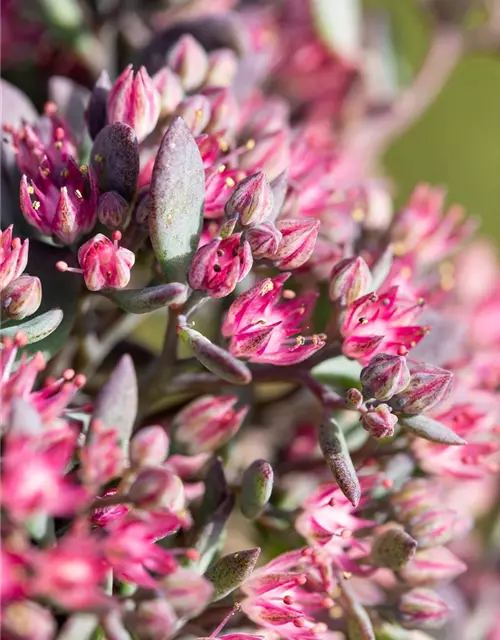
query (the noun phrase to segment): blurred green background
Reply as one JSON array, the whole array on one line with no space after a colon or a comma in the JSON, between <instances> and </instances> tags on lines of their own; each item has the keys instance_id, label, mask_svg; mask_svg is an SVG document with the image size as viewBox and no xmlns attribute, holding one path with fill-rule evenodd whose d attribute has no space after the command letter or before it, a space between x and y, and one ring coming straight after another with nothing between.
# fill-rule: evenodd
<instances>
[{"instance_id":1,"label":"blurred green background","mask_svg":"<svg viewBox=\"0 0 500 640\"><path fill-rule=\"evenodd\" d=\"M417 182L425 181L446 186L449 191L449 201L462 203L468 212L478 216L482 221L482 233L500 241L500 56L486 55L469 55L461 61L444 89L435 102L420 120L398 140L394 143L385 156L385 167L396 182L398 205L405 200ZM422 15L411 0L366 0L367 8L383 8L389 10L396 39L395 45L403 63L400 73L412 73L417 70L425 55L429 39L429 26L422 20Z\"/></svg>"}]
</instances>

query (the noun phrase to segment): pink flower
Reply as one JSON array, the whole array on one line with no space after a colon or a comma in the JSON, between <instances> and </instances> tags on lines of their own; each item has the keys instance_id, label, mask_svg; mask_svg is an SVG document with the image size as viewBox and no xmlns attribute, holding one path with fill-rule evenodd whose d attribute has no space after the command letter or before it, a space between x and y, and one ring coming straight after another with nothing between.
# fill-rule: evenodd
<instances>
[{"instance_id":1,"label":"pink flower","mask_svg":"<svg viewBox=\"0 0 500 640\"><path fill-rule=\"evenodd\" d=\"M217 168L206 170L205 199L205 208L204 212L205 218L221 218L224 214L224 208L235 187L236 183L242 179L245 174L238 169L226 169L225 165L221 165ZM217 153L219 152L219 148L217 144ZM201 138L197 138L198 143Z\"/></svg>"},{"instance_id":2,"label":"pink flower","mask_svg":"<svg viewBox=\"0 0 500 640\"><path fill-rule=\"evenodd\" d=\"M72 515L82 506L86 498L86 492L65 475L65 470L72 456L77 434L66 427L62 427L30 435L11 432L7 434L1 475L2 506L14 520L21 521L39 515Z\"/></svg>"},{"instance_id":3,"label":"pink flower","mask_svg":"<svg viewBox=\"0 0 500 640\"><path fill-rule=\"evenodd\" d=\"M391 408L385 404L381 404L374 408L362 413L361 418L363 428L376 438L383 438L392 436L394 433L394 428L398 421L397 417L391 412Z\"/></svg>"},{"instance_id":4,"label":"pink flower","mask_svg":"<svg viewBox=\"0 0 500 640\"><path fill-rule=\"evenodd\" d=\"M63 538L59 540L57 546L43 550L34 556L32 566L34 575L30 587L30 592L40 597L49 598L60 605L69 609L83 609L108 607L112 602L103 593L102 587L108 568L101 545L96 539L84 534L69 533Z\"/></svg>"},{"instance_id":5,"label":"pink flower","mask_svg":"<svg viewBox=\"0 0 500 640\"><path fill-rule=\"evenodd\" d=\"M91 291L98 291L102 289L120 289L125 287L130 279L130 271L135 262L135 255L129 250L119 246L118 242L121 238L121 233L115 230L112 241L102 234L98 234L82 245L78 251L78 259L81 269L68 267L67 263L60 261L55 266L61 271L66 271L83 274L87 288Z\"/></svg>"},{"instance_id":6,"label":"pink flower","mask_svg":"<svg viewBox=\"0 0 500 640\"><path fill-rule=\"evenodd\" d=\"M273 279L265 279L237 298L230 307L223 324L222 331L224 337L231 338L230 351L234 356L248 358L251 362L272 363L278 365L288 365L303 361L325 345L321 336L314 335L308 339L299 334L301 330L300 326L309 313L316 295L312 294L296 298L292 292L283 291L287 298L284 302L277 304L285 282L291 274L286 273Z\"/></svg>"},{"instance_id":7,"label":"pink flower","mask_svg":"<svg viewBox=\"0 0 500 640\"><path fill-rule=\"evenodd\" d=\"M238 410L233 408L238 399L233 396L203 396L188 404L182 411L177 414L173 426L176 431L176 441L182 443L187 446L190 452L195 453L206 451L212 451L222 446L238 431L248 411L248 407L243 407Z\"/></svg>"},{"instance_id":8,"label":"pink flower","mask_svg":"<svg viewBox=\"0 0 500 640\"><path fill-rule=\"evenodd\" d=\"M10 225L5 231L1 232L0 239L0 292L18 278L22 274L26 267L28 258L29 240L27 239L23 242L18 238L12 238L13 225Z\"/></svg>"},{"instance_id":9,"label":"pink flower","mask_svg":"<svg viewBox=\"0 0 500 640\"><path fill-rule=\"evenodd\" d=\"M73 158L69 156L63 169L57 170L45 156L36 179L28 180L27 175L22 176L20 188L20 205L22 213L28 222L44 235L54 237L63 244L72 245L81 235L91 232L97 219L98 191L95 173L91 166L84 165L78 166Z\"/></svg>"},{"instance_id":10,"label":"pink flower","mask_svg":"<svg viewBox=\"0 0 500 640\"><path fill-rule=\"evenodd\" d=\"M217 298L224 297L233 291L238 283L247 275L252 266L253 260L249 244L242 240L241 233L222 239L218 238L211 241L198 249L194 256L189 274L189 281L192 288L203 291L212 297Z\"/></svg>"},{"instance_id":11,"label":"pink flower","mask_svg":"<svg viewBox=\"0 0 500 640\"><path fill-rule=\"evenodd\" d=\"M108 96L107 103L107 110L109 123L124 122L135 130L139 142L141 142L154 130L160 114L160 95L156 88L154 83L144 67L140 68L138 72L134 73L132 65L128 65L115 82Z\"/></svg>"},{"instance_id":12,"label":"pink flower","mask_svg":"<svg viewBox=\"0 0 500 640\"><path fill-rule=\"evenodd\" d=\"M124 467L125 461L124 454L120 445L118 429L107 429L103 423L95 419L91 424L90 430L89 439L85 446L80 450L81 474L82 478L86 485L96 490L113 479L119 477Z\"/></svg>"}]
</instances>

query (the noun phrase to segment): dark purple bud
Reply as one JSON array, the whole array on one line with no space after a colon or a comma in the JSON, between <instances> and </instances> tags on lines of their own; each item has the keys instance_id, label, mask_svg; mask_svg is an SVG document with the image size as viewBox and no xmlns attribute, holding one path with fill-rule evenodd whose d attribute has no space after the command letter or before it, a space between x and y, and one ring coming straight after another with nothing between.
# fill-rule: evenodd
<instances>
[{"instance_id":1,"label":"dark purple bud","mask_svg":"<svg viewBox=\"0 0 500 640\"><path fill-rule=\"evenodd\" d=\"M126 200L117 192L110 191L102 194L99 199L97 215L100 222L109 229L114 230L124 225L126 221L129 206Z\"/></svg>"}]
</instances>

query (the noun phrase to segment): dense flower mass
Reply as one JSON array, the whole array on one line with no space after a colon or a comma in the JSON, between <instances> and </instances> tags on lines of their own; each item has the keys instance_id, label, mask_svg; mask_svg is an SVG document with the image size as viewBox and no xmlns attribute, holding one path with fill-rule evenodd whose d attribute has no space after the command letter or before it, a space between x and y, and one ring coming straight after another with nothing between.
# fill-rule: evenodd
<instances>
[{"instance_id":1,"label":"dense flower mass","mask_svg":"<svg viewBox=\"0 0 500 640\"><path fill-rule=\"evenodd\" d=\"M466 640L493 640L500 634L498 577L484 567L498 565L498 477L500 465L500 317L498 262L489 244L471 242L476 223L458 206L445 207L445 191L420 183L400 210L393 208L390 184L377 173L375 159L404 117L415 120L427 88L415 77L420 100L409 100L413 85L375 101L378 67L359 34L372 23L355 2L303 0L261 3L224 0L206 8L182 1L167 9L156 3L104 9L82 1L89 26L80 40L74 25L57 44L72 42L75 68L49 81L49 100L41 117L23 92L4 81L2 195L7 223L0 237L0 433L2 440L0 495L2 521L1 636L9 640L102 639L113 640L356 640L432 638L433 628ZM47 46L66 29L62 4L56 26L52 10L28 12ZM40 53L18 8L7 2L6 20L30 52ZM451 9L429 1L437 34L461 29ZM124 65L112 79L112 59Z\"/></svg>"}]
</instances>

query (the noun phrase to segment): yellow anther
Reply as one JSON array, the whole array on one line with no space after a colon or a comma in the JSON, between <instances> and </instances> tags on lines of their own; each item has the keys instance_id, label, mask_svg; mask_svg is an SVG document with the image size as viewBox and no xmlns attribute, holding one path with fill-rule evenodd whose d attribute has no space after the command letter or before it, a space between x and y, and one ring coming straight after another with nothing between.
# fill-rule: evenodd
<instances>
[{"instance_id":1,"label":"yellow anther","mask_svg":"<svg viewBox=\"0 0 500 640\"><path fill-rule=\"evenodd\" d=\"M230 188L235 186L235 182L232 178L228 177L225 180L225 182L226 186Z\"/></svg>"},{"instance_id":2,"label":"yellow anther","mask_svg":"<svg viewBox=\"0 0 500 640\"><path fill-rule=\"evenodd\" d=\"M249 139L246 143L245 145L248 150L250 150L254 149L256 142L255 144L255 140L251 139Z\"/></svg>"},{"instance_id":3,"label":"yellow anther","mask_svg":"<svg viewBox=\"0 0 500 640\"><path fill-rule=\"evenodd\" d=\"M365 213L362 209L358 208L357 208L353 210L352 215L352 219L356 222L362 222L365 218Z\"/></svg>"},{"instance_id":4,"label":"yellow anther","mask_svg":"<svg viewBox=\"0 0 500 640\"><path fill-rule=\"evenodd\" d=\"M80 171L83 173L87 173L88 171L88 165L84 164L83 163L80 167Z\"/></svg>"},{"instance_id":5,"label":"yellow anther","mask_svg":"<svg viewBox=\"0 0 500 640\"><path fill-rule=\"evenodd\" d=\"M221 173L223 173L225 171L226 167L227 166L223 164L218 168L218 172Z\"/></svg>"},{"instance_id":6,"label":"yellow anther","mask_svg":"<svg viewBox=\"0 0 500 640\"><path fill-rule=\"evenodd\" d=\"M32 186L28 186L28 192L29 194L33 194L34 192L34 187Z\"/></svg>"},{"instance_id":7,"label":"yellow anther","mask_svg":"<svg viewBox=\"0 0 500 640\"><path fill-rule=\"evenodd\" d=\"M76 195L78 199L83 199L83 196L80 190L76 189L75 191L75 195Z\"/></svg>"},{"instance_id":8,"label":"yellow anther","mask_svg":"<svg viewBox=\"0 0 500 640\"><path fill-rule=\"evenodd\" d=\"M41 205L40 201L34 201L32 207L33 205L33 208L37 211L40 207Z\"/></svg>"},{"instance_id":9,"label":"yellow anther","mask_svg":"<svg viewBox=\"0 0 500 640\"><path fill-rule=\"evenodd\" d=\"M104 160L103 156L99 154L95 154L94 157L94 159L95 161L100 163L104 161Z\"/></svg>"}]
</instances>

